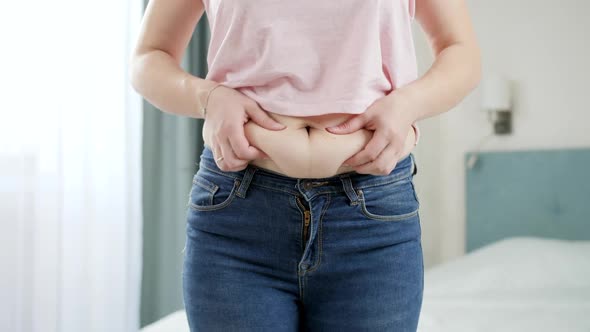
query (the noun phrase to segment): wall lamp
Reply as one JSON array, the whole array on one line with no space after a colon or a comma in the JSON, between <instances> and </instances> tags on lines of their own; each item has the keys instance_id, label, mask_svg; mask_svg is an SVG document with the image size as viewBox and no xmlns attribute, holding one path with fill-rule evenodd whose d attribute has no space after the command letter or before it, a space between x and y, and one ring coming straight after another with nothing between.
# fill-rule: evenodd
<instances>
[{"instance_id":1,"label":"wall lamp","mask_svg":"<svg viewBox=\"0 0 590 332\"><path fill-rule=\"evenodd\" d=\"M481 84L482 93L481 106L482 110L487 112L488 116L488 120L493 124L493 132L482 138L475 149L469 153L469 157L467 160L467 166L470 170L476 165L478 158L478 154L483 144L488 140L495 135L506 135L512 133L512 115L513 105L512 101L513 93L512 82L501 75L494 74L484 75Z\"/></svg>"},{"instance_id":2,"label":"wall lamp","mask_svg":"<svg viewBox=\"0 0 590 332\"><path fill-rule=\"evenodd\" d=\"M511 81L502 76L492 74L485 76L482 80L482 110L487 111L488 113L488 117L493 125L494 134L501 135L510 134L512 131L512 94Z\"/></svg>"}]
</instances>

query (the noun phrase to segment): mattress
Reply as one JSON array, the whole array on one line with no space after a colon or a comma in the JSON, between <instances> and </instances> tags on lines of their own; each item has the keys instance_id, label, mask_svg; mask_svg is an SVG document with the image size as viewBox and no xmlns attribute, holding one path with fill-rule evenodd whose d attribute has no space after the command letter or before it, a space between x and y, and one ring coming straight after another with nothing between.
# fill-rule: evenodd
<instances>
[{"instance_id":1,"label":"mattress","mask_svg":"<svg viewBox=\"0 0 590 332\"><path fill-rule=\"evenodd\" d=\"M482 247L464 256L431 268L425 272L425 284L423 304L418 330L422 332L463 331L541 332L548 331L590 332L590 241L573 241L531 237L514 237L504 239Z\"/></svg>"},{"instance_id":2,"label":"mattress","mask_svg":"<svg viewBox=\"0 0 590 332\"><path fill-rule=\"evenodd\" d=\"M185 310L179 310L168 315L153 323L146 326L141 329L141 332L190 332L187 320Z\"/></svg>"}]
</instances>

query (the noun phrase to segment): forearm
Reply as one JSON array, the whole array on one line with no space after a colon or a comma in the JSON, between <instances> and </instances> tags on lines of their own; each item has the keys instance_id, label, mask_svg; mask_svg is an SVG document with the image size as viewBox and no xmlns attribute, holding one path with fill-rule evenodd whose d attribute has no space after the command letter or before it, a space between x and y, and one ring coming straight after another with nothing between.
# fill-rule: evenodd
<instances>
[{"instance_id":1,"label":"forearm","mask_svg":"<svg viewBox=\"0 0 590 332\"><path fill-rule=\"evenodd\" d=\"M205 104L208 90L215 86L216 82L200 78L188 73L181 68L172 56L160 50L154 50L136 55L132 58L130 72L132 87L149 102L160 110L168 113L197 118L202 118L200 111L200 106Z\"/></svg>"},{"instance_id":2,"label":"forearm","mask_svg":"<svg viewBox=\"0 0 590 332\"><path fill-rule=\"evenodd\" d=\"M405 98L413 113L408 115L415 121L438 115L451 109L461 101L478 85L481 74L480 54L477 46L457 43L442 50L437 56L432 66L423 76L408 84L391 92Z\"/></svg>"}]
</instances>

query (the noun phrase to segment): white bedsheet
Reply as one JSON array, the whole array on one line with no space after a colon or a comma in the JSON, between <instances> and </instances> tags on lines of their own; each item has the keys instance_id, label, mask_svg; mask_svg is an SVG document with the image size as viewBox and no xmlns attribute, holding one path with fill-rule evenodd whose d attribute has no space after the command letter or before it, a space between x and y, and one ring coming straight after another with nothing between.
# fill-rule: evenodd
<instances>
[{"instance_id":1,"label":"white bedsheet","mask_svg":"<svg viewBox=\"0 0 590 332\"><path fill-rule=\"evenodd\" d=\"M418 328L418 332L497 332L590 332L590 241L571 241L523 237L502 240L479 249L454 260L429 269L425 273L425 284L423 305ZM143 328L141 332L189 332L185 311L181 310L171 314L152 324Z\"/></svg>"},{"instance_id":2,"label":"white bedsheet","mask_svg":"<svg viewBox=\"0 0 590 332\"><path fill-rule=\"evenodd\" d=\"M528 237L516 237L499 241L474 251L469 254L427 270L425 274L425 287L423 304L418 331L423 332L446 332L481 331L524 332L528 331L541 332L547 331L590 332L590 241L573 241Z\"/></svg>"},{"instance_id":3,"label":"white bedsheet","mask_svg":"<svg viewBox=\"0 0 590 332\"><path fill-rule=\"evenodd\" d=\"M148 325L141 329L141 332L190 332L187 320L185 310L179 310L168 315L153 323Z\"/></svg>"}]
</instances>

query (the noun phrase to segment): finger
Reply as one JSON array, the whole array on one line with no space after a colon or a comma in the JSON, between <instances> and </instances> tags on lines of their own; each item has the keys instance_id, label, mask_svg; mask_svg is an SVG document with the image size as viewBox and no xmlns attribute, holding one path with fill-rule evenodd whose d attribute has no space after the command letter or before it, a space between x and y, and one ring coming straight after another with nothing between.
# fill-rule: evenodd
<instances>
[{"instance_id":1,"label":"finger","mask_svg":"<svg viewBox=\"0 0 590 332\"><path fill-rule=\"evenodd\" d=\"M228 138L233 151L238 159L245 160L249 160L266 158L269 156L259 149L255 147L250 145L245 135L243 126L238 126L235 130L234 129Z\"/></svg>"},{"instance_id":2,"label":"finger","mask_svg":"<svg viewBox=\"0 0 590 332\"><path fill-rule=\"evenodd\" d=\"M231 171L243 165L244 161L237 158L231 146L227 137L223 139L218 140L221 153L224 158L219 164L220 168L225 171Z\"/></svg>"},{"instance_id":3,"label":"finger","mask_svg":"<svg viewBox=\"0 0 590 332\"><path fill-rule=\"evenodd\" d=\"M223 156L220 145L215 141L213 142L212 142L211 146L213 153L214 161L218 166L221 169L226 166L221 165L223 164L223 159L218 161L218 157L219 158Z\"/></svg>"},{"instance_id":4,"label":"finger","mask_svg":"<svg viewBox=\"0 0 590 332\"><path fill-rule=\"evenodd\" d=\"M216 142L209 140L210 144L210 148L212 151L213 157L215 160L221 156L220 151Z\"/></svg>"},{"instance_id":5,"label":"finger","mask_svg":"<svg viewBox=\"0 0 590 332\"><path fill-rule=\"evenodd\" d=\"M362 165L355 169L356 173L368 174L383 175L387 175L391 173L399 160L399 149L393 144L389 144L383 150L380 154L377 159L369 163Z\"/></svg>"},{"instance_id":6,"label":"finger","mask_svg":"<svg viewBox=\"0 0 590 332\"><path fill-rule=\"evenodd\" d=\"M223 153L222 152L221 147L216 140L214 144L213 142L212 145L213 156L217 165L221 168L223 161L224 160L218 161L218 158L223 157Z\"/></svg>"},{"instance_id":7,"label":"finger","mask_svg":"<svg viewBox=\"0 0 590 332\"><path fill-rule=\"evenodd\" d=\"M261 109L255 101L254 105L250 106L246 108L246 112L252 121L264 128L271 130L281 130L286 128L286 126L276 121L267 114L267 112Z\"/></svg>"},{"instance_id":8,"label":"finger","mask_svg":"<svg viewBox=\"0 0 590 332\"><path fill-rule=\"evenodd\" d=\"M366 117L363 113L358 115L354 116L336 126L326 127L326 130L334 134L346 134L354 132L364 127L366 122Z\"/></svg>"},{"instance_id":9,"label":"finger","mask_svg":"<svg viewBox=\"0 0 590 332\"><path fill-rule=\"evenodd\" d=\"M379 131L375 131L372 137L362 150L357 153L342 163L347 164L353 167L355 167L371 162L376 159L377 159L382 150L390 143L388 139L382 135L381 135Z\"/></svg>"}]
</instances>

